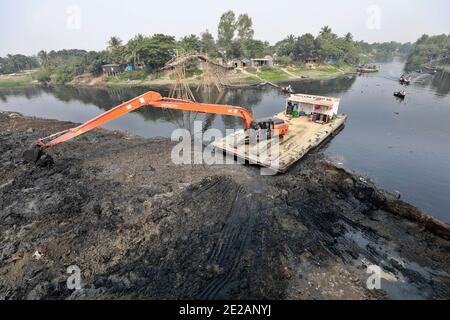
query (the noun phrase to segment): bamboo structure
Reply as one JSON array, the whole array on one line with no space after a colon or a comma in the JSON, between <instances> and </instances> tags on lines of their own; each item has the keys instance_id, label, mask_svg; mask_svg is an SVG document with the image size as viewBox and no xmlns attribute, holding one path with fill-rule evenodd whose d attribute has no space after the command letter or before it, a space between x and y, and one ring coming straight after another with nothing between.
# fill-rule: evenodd
<instances>
[{"instance_id":1,"label":"bamboo structure","mask_svg":"<svg viewBox=\"0 0 450 320\"><path fill-rule=\"evenodd\" d=\"M209 99L206 99L211 101L212 93L219 93L215 103L218 103L218 99L223 96L224 90L226 86L224 83L225 75L231 68L224 66L205 55L192 53L186 53L178 56L178 54L165 65L161 70L170 72L170 76L174 78L174 83L170 89L169 94L170 98L187 99L197 101L192 91L186 76L186 71L188 63L192 61L196 61L202 63L203 73L199 83L197 87L197 91L208 95ZM192 125L197 115L192 116L192 112L185 112L182 121L175 120L177 126L188 130L192 133ZM206 127L209 127L216 115L210 115L212 116L207 116ZM172 111L168 110L168 111L173 119L177 119L172 116Z\"/></svg>"},{"instance_id":2,"label":"bamboo structure","mask_svg":"<svg viewBox=\"0 0 450 320\"><path fill-rule=\"evenodd\" d=\"M196 91L205 90L211 91L213 88L219 92L223 91L226 84L224 82L225 76L228 71L233 68L225 66L211 59L207 55L192 53L184 53L186 54L178 55L168 62L166 64L161 70L170 70L172 75L175 77L175 83L172 88L171 92L178 98L186 98L190 99L194 97L187 81L186 76L186 66L189 61L201 61L203 68L203 74Z\"/></svg>"},{"instance_id":3,"label":"bamboo structure","mask_svg":"<svg viewBox=\"0 0 450 320\"><path fill-rule=\"evenodd\" d=\"M172 70L172 75L175 78L175 82L172 86L169 93L169 97L173 98L186 99L196 101L194 96L186 79L186 69L185 64L180 64L175 66Z\"/></svg>"},{"instance_id":4,"label":"bamboo structure","mask_svg":"<svg viewBox=\"0 0 450 320\"><path fill-rule=\"evenodd\" d=\"M203 90L210 91L215 88L218 92L222 92L224 89L224 81L227 70L221 66L218 66L209 62L208 60L203 63L203 78L197 88L197 91Z\"/></svg>"}]
</instances>

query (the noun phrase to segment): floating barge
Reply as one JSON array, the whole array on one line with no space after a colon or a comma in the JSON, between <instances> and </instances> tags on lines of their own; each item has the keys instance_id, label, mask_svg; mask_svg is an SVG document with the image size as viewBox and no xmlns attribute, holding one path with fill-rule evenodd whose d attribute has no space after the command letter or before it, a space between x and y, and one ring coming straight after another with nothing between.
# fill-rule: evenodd
<instances>
[{"instance_id":1,"label":"floating barge","mask_svg":"<svg viewBox=\"0 0 450 320\"><path fill-rule=\"evenodd\" d=\"M228 155L232 155L251 164L255 164L269 169L276 172L284 173L287 169L304 156L311 150L319 145L332 135L338 133L345 123L348 115L342 114L338 115L337 113L340 100L336 98L299 94L293 94L287 99L286 106L286 110L276 115L275 117L283 120L289 124L289 132L282 138L274 138L255 142L247 144L243 142L244 131L238 131L214 142L213 145L216 149L221 150Z\"/></svg>"}]
</instances>

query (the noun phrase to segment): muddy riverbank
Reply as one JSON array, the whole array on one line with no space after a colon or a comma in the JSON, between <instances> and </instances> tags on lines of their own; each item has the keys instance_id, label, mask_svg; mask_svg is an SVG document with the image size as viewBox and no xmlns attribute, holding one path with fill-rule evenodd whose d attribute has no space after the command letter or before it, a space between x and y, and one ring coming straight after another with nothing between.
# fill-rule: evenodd
<instances>
[{"instance_id":1,"label":"muddy riverbank","mask_svg":"<svg viewBox=\"0 0 450 320\"><path fill-rule=\"evenodd\" d=\"M260 176L258 168L241 165L173 165L169 157L174 142L166 139L145 139L120 132L97 130L48 151L56 161L52 166L39 166L23 162L22 154L37 138L71 127L73 123L25 117L15 113L2 112L0 120L0 299L47 299L114 298L167 299L173 298L314 299L346 298L365 299L406 298L441 299L450 298L450 227L378 188L366 178L357 176L330 163L321 154L311 154L283 175L268 177ZM67 267L72 265L80 267L83 289L76 291L67 290ZM381 290L367 290L368 265L378 265L382 271Z\"/></svg>"}]
</instances>

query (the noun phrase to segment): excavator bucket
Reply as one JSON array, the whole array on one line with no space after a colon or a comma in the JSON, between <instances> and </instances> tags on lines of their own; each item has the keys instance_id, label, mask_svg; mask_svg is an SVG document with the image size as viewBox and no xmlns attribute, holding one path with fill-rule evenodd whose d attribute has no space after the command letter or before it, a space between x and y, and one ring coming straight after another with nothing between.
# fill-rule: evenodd
<instances>
[{"instance_id":1,"label":"excavator bucket","mask_svg":"<svg viewBox=\"0 0 450 320\"><path fill-rule=\"evenodd\" d=\"M23 152L23 157L25 161L30 163L34 163L37 165L42 167L49 166L53 165L54 162L52 157L44 152L44 151L41 146L36 145L31 148Z\"/></svg>"},{"instance_id":2,"label":"excavator bucket","mask_svg":"<svg viewBox=\"0 0 450 320\"><path fill-rule=\"evenodd\" d=\"M25 161L34 163L42 156L44 152L42 150L39 146L35 146L31 148L25 151L24 150L23 157Z\"/></svg>"}]
</instances>

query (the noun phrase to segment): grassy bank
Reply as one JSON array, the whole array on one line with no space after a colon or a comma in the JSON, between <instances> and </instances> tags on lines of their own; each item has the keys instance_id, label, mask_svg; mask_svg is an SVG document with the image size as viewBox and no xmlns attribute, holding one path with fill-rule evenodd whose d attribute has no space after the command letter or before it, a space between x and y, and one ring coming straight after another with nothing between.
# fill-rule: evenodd
<instances>
[{"instance_id":1,"label":"grassy bank","mask_svg":"<svg viewBox=\"0 0 450 320\"><path fill-rule=\"evenodd\" d=\"M36 83L36 82L33 77L34 72L36 71L29 71L27 72L14 74L6 75L0 75L0 88L9 88L14 87L29 86Z\"/></svg>"},{"instance_id":2,"label":"grassy bank","mask_svg":"<svg viewBox=\"0 0 450 320\"><path fill-rule=\"evenodd\" d=\"M289 74L287 73L281 68L273 67L275 68L261 68L256 71L256 76L263 80L270 81L276 81L287 80L291 78Z\"/></svg>"},{"instance_id":3,"label":"grassy bank","mask_svg":"<svg viewBox=\"0 0 450 320\"><path fill-rule=\"evenodd\" d=\"M0 88L8 88L17 87L28 86L32 84L32 80L28 81L30 80L21 79L7 80L0 79Z\"/></svg>"},{"instance_id":4,"label":"grassy bank","mask_svg":"<svg viewBox=\"0 0 450 320\"><path fill-rule=\"evenodd\" d=\"M323 78L327 77L336 76L344 73L348 73L353 71L352 67L348 65L340 66L328 65L324 65L313 68L305 66L291 67L286 68L288 72L295 75L299 77L305 77L315 79Z\"/></svg>"},{"instance_id":5,"label":"grassy bank","mask_svg":"<svg viewBox=\"0 0 450 320\"><path fill-rule=\"evenodd\" d=\"M252 81L256 80L263 81L281 81L299 79L299 78L318 79L329 78L338 76L342 74L352 72L353 68L348 65L341 66L327 65L316 66L318 67L298 66L287 66L283 67L261 68L257 69L255 68L245 68L245 72L249 74L248 79Z\"/></svg>"}]
</instances>

